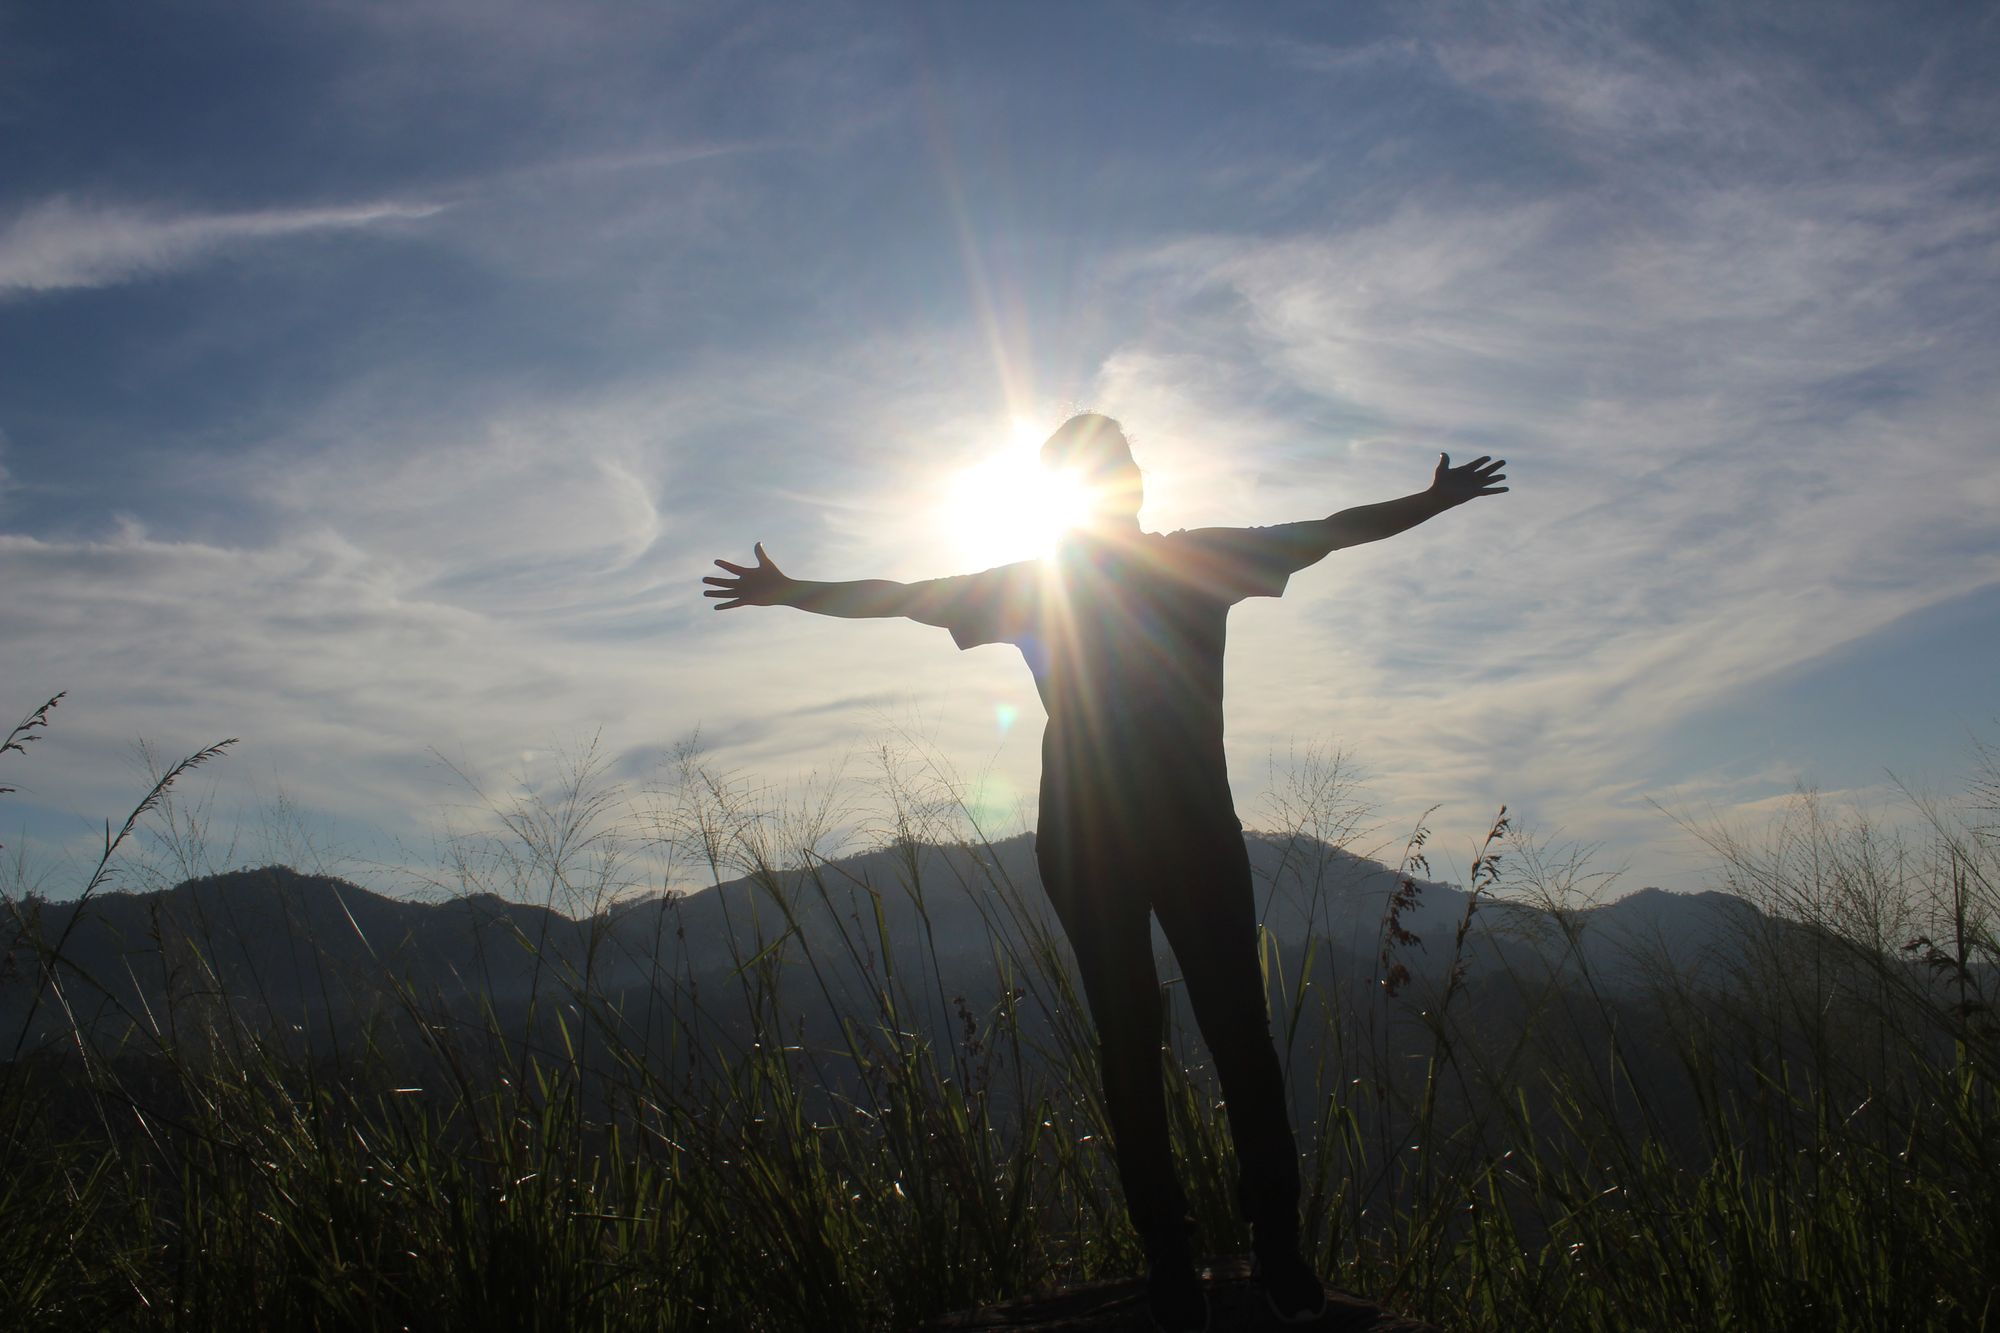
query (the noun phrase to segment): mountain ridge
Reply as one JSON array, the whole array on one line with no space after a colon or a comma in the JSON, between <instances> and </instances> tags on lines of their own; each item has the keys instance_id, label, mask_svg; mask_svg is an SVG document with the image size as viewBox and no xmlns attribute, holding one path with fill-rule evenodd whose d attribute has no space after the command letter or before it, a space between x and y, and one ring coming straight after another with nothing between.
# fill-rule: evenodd
<instances>
[{"instance_id":1,"label":"mountain ridge","mask_svg":"<svg viewBox=\"0 0 2000 1333\"><path fill-rule=\"evenodd\" d=\"M995 940L1018 947L1060 936L1038 884L1030 834L987 844L893 844L809 865L754 872L701 889L646 894L605 903L586 915L481 891L429 901L384 893L341 878L269 864L193 878L165 889L100 894L81 905L35 900L15 904L0 958L0 1021L21 1022L39 965L34 941L64 938L62 971L75 979L93 1023L144 1015L177 994L202 991L277 1022L331 1022L362 1010L399 984L448 1004L487 999L511 1004L552 978L587 978L615 993L659 983L664 975L723 975L782 935L819 954L921 951L941 973L990 962ZM1740 898L1721 893L1677 894L1651 888L1561 918L1509 898L1482 898L1467 939L1469 968L1555 965L1555 943L1602 967L1649 942L1676 965L1698 966L1764 914ZM1383 951L1383 912L1400 879L1385 865L1309 837L1247 833L1262 919L1282 950L1298 951L1315 939L1346 975L1372 975ZM1422 879L1399 924L1419 941L1395 952L1419 976L1442 967L1468 904L1464 889ZM1157 937L1168 977L1172 960Z\"/></svg>"}]
</instances>

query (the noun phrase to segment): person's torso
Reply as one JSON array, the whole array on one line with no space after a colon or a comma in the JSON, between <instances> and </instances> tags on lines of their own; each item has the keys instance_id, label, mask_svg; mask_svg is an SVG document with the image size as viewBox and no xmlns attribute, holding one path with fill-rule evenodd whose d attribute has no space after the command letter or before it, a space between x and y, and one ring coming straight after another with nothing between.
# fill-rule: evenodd
<instances>
[{"instance_id":1,"label":"person's torso","mask_svg":"<svg viewBox=\"0 0 2000 1333\"><path fill-rule=\"evenodd\" d=\"M1172 539L1146 533L1136 541L1110 544L1081 539L1068 541L1047 563L1036 632L1021 644L1049 716L1043 749L1045 794L1065 805L1108 803L1141 807L1229 807L1223 745L1223 669L1228 602L1190 577Z\"/></svg>"}]
</instances>

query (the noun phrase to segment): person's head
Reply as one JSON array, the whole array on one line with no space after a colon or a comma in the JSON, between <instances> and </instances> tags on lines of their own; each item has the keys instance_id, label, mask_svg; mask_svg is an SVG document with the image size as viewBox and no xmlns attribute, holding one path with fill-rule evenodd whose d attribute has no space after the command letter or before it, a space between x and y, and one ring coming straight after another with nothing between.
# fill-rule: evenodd
<instances>
[{"instance_id":1,"label":"person's head","mask_svg":"<svg viewBox=\"0 0 2000 1333\"><path fill-rule=\"evenodd\" d=\"M1087 489L1089 505L1087 523L1120 526L1135 523L1143 500L1142 477L1119 422L1097 413L1082 413L1067 420L1041 445L1041 463L1051 470L1073 472Z\"/></svg>"}]
</instances>

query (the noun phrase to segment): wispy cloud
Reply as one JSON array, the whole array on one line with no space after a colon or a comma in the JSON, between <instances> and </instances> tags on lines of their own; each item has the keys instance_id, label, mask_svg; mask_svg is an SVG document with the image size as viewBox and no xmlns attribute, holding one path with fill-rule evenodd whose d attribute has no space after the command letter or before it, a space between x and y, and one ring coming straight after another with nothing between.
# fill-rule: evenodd
<instances>
[{"instance_id":1,"label":"wispy cloud","mask_svg":"<svg viewBox=\"0 0 2000 1333\"><path fill-rule=\"evenodd\" d=\"M1378 549L1343 554L1296 582L1289 600L1316 625L1305 647L1294 622L1263 611L1240 616L1235 737L1283 744L1296 716L1327 717L1364 758L1391 755L1402 801L1514 799L1627 843L1645 836L1648 791L1692 777L1662 772L1651 755L1663 736L1751 683L1791 673L1924 607L2000 581L2000 478L1987 465L2000 396L1990 374L1997 244L1991 155L1947 134L1921 139L1857 127L1867 114L1780 52L1663 52L1615 23L1550 21L1532 33L1426 40L1445 76L1503 108L1527 103L1577 170L1556 187L1468 190L1452 179L1409 181L1379 220L1273 238L1216 232L1136 253L1112 300L1143 291L1152 326L1108 357L1100 384L1106 407L1152 427L1159 470L1196 479L1168 497L1177 511L1196 496L1240 522L1286 518L1316 492L1330 508L1411 488L1428 450L1508 455L1516 492Z\"/></svg>"},{"instance_id":2,"label":"wispy cloud","mask_svg":"<svg viewBox=\"0 0 2000 1333\"><path fill-rule=\"evenodd\" d=\"M1643 5L1391 6L1359 20L1228 19L1145 43L1083 6L1009 45L1006 21L942 16L917 39L823 6L790 21L693 7L654 24L613 11L347 3L298 117L333 129L350 207L208 213L35 194L0 221L0 296L129 282L284 238L425 223L423 261L262 274L257 300L185 282L168 330L121 347L72 328L34 394L10 396L6 467L53 499L0 541L0 611L13 664L78 700L66 732L107 750L170 719L190 744L237 732L309 801L416 833L434 801L416 768L432 745L482 767L602 728L630 774L699 726L728 766L778 780L910 724L963 770L1032 791L1036 702L1018 657L995 647L961 655L930 628L707 611L695 579L757 538L802 577L926 577L967 567L940 501L954 470L1004 442L1011 411L1050 421L1082 403L1123 416L1136 435L1154 528L1295 519L1421 487L1438 449L1509 456L1516 489L1384 545L1340 554L1231 621L1231 759L1248 815L1269 753L1336 740L1376 774L1387 813L1446 801L1470 823L1498 799L1625 851L1661 834L1651 794L1754 804L1805 770L1801 744L1658 757L1752 681L1781 681L1921 607L2000 579L1990 421L2000 419L1996 93L1952 62L1950 23L1876 32L1862 5L1801 33L1667 30ZM947 201L929 141L950 141L959 190ZM32 350L42 303L0 309ZM116 797L94 789L46 804L90 811ZM1066 83L1049 72L1073 54L1093 77Z\"/></svg>"},{"instance_id":3,"label":"wispy cloud","mask_svg":"<svg viewBox=\"0 0 2000 1333\"><path fill-rule=\"evenodd\" d=\"M28 205L0 227L0 296L63 289L103 287L187 267L237 245L314 232L363 228L426 218L443 211L441 204L382 202L328 208L263 210L229 213L174 214L155 209L89 204L58 196Z\"/></svg>"}]
</instances>

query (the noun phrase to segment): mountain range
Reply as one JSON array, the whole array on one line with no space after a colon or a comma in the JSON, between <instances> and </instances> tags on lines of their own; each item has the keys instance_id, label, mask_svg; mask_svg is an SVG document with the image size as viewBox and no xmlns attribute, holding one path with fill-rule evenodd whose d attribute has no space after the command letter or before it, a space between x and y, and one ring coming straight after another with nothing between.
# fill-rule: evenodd
<instances>
[{"instance_id":1,"label":"mountain range","mask_svg":"<svg viewBox=\"0 0 2000 1333\"><path fill-rule=\"evenodd\" d=\"M164 1025L220 1005L251 1022L303 1030L352 1023L398 994L449 1010L486 1005L503 1014L525 1008L534 996L581 989L620 1000L672 991L718 995L750 964L820 962L820 978L860 1005L882 976L918 965L939 994L986 995L997 989L995 955L1017 960L1056 929L1040 888L1029 834L987 845L894 845L806 867L756 871L698 891L626 898L579 917L542 904L479 894L423 900L385 895L341 879L270 865L192 879L164 891L100 894L81 904L30 900L0 922L0 1034L24 1033L26 1047L59 1040L74 1021L92 1031ZM1470 899L1461 887L1413 879L1397 924L1419 941L1392 948L1420 994L1456 966L1463 981L1501 974L1549 978L1580 966L1610 993L1632 992L1660 976L1724 976L1771 930L1797 929L1726 893L1675 894L1652 888L1571 913L1503 897L1482 897L1455 958L1454 945ZM1337 981L1370 987L1383 970L1384 915L1402 879L1385 865L1305 837L1247 834L1263 922L1282 966L1297 969L1311 944L1313 965ZM35 1001L45 949L60 945L57 971L68 1007ZM1158 940L1163 978L1175 975L1164 940Z\"/></svg>"}]
</instances>

